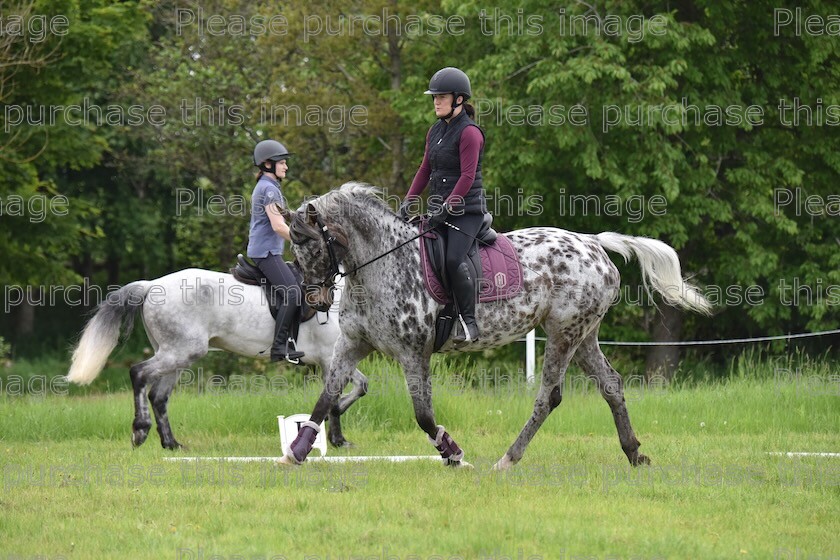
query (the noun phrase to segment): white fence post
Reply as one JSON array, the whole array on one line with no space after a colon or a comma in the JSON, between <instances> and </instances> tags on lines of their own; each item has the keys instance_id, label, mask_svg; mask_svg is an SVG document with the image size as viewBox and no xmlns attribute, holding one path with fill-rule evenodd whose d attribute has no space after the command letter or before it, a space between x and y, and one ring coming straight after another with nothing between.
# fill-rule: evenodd
<instances>
[{"instance_id":1,"label":"white fence post","mask_svg":"<svg viewBox=\"0 0 840 560\"><path fill-rule=\"evenodd\" d=\"M535 377L535 330L532 330L526 334L526 382L530 385L534 383Z\"/></svg>"}]
</instances>

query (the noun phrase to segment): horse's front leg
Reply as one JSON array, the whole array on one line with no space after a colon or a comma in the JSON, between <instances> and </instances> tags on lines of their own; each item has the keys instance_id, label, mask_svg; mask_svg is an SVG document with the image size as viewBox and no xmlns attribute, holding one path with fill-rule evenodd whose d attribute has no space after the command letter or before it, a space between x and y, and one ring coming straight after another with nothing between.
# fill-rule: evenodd
<instances>
[{"instance_id":1,"label":"horse's front leg","mask_svg":"<svg viewBox=\"0 0 840 560\"><path fill-rule=\"evenodd\" d=\"M283 464L301 464L306 458L310 452L320 428L321 423L338 403L342 392L358 363L372 351L372 346L361 340L352 340L342 333L336 342L332 361L329 368L324 377L324 386L321 394L314 408L309 420L302 425L287 454L282 457L279 462Z\"/></svg>"},{"instance_id":2,"label":"horse's front leg","mask_svg":"<svg viewBox=\"0 0 840 560\"><path fill-rule=\"evenodd\" d=\"M442 425L436 423L432 402L432 391L429 361L429 356L405 356L401 359L407 384L413 403L416 421L420 427L428 436L430 441L440 454L445 465L456 467L472 467L469 463L463 461L464 453Z\"/></svg>"},{"instance_id":3,"label":"horse's front leg","mask_svg":"<svg viewBox=\"0 0 840 560\"><path fill-rule=\"evenodd\" d=\"M328 439L331 444L336 447L351 447L352 443L346 440L342 432L340 417L359 399L367 393L368 382L366 376L357 369L355 369L350 378L353 388L349 394L341 396L337 402L330 410L328 418ZM327 371L326 367L323 371Z\"/></svg>"}]
</instances>

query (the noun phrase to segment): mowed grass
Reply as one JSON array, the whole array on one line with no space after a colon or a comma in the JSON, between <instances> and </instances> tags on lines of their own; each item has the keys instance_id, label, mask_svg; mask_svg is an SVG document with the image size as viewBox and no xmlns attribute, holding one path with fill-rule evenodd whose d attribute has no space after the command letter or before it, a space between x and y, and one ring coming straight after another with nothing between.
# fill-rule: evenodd
<instances>
[{"instance_id":1,"label":"mowed grass","mask_svg":"<svg viewBox=\"0 0 840 560\"><path fill-rule=\"evenodd\" d=\"M823 369L818 376L775 378L766 372L718 383L679 388L633 386L626 391L630 418L652 466L631 469L622 453L608 406L589 384L569 378L562 404L547 420L520 463L510 471L496 474L489 470L515 438L531 411L535 389L511 381L469 388L451 377L437 379L435 399L436 416L465 450L475 469L448 470L436 462L312 464L290 469L268 463L168 462L165 457L276 456L280 453L275 415L310 411L319 390L315 383L236 387L199 393L193 386L176 390L169 407L174 434L190 449L173 453L161 449L155 432L143 447L132 450L129 441L134 404L130 393L0 398L0 460L3 481L0 496L0 556L91 558L106 557L202 559L243 558L377 559L480 558L523 560L533 558L828 558L840 556L840 457L781 457L768 452L840 452L840 401L837 370ZM330 451L330 455L428 455L436 453L414 422L411 404L397 368L380 361L362 365L371 376L371 392L346 414L343 429L355 448Z\"/></svg>"}]
</instances>

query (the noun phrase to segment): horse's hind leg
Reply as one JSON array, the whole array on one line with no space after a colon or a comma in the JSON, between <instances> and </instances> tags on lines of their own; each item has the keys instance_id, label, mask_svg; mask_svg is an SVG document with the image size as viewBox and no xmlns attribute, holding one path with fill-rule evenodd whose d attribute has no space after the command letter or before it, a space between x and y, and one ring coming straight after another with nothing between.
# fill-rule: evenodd
<instances>
[{"instance_id":1,"label":"horse's hind leg","mask_svg":"<svg viewBox=\"0 0 840 560\"><path fill-rule=\"evenodd\" d=\"M155 356L147 360L134 365L130 369L130 376L134 393L135 417L132 426L132 445L137 448L144 443L151 427L151 420L146 399L146 394L147 372L154 369Z\"/></svg>"},{"instance_id":2,"label":"horse's hind leg","mask_svg":"<svg viewBox=\"0 0 840 560\"><path fill-rule=\"evenodd\" d=\"M549 338L546 344L542 374L542 382L535 401L533 413L508 451L494 466L494 470L506 470L518 462L522 457L528 445L552 410L558 406L562 400L563 386L566 370L570 361L573 350L569 340L560 340L560 336L549 333Z\"/></svg>"},{"instance_id":3,"label":"horse's hind leg","mask_svg":"<svg viewBox=\"0 0 840 560\"><path fill-rule=\"evenodd\" d=\"M632 466L651 463L649 458L638 452L640 444L632 428L626 407L623 389L623 381L619 373L613 368L600 349L597 339L598 329L586 337L575 355L575 360L582 368L589 377L595 381L603 397L610 406L618 433L621 446Z\"/></svg>"},{"instance_id":4,"label":"horse's hind leg","mask_svg":"<svg viewBox=\"0 0 840 560\"><path fill-rule=\"evenodd\" d=\"M132 442L135 447L142 445L146 439L152 423L146 401L146 386L151 382L151 389L148 396L154 410L163 447L172 449L179 446L172 436L166 409L168 400L178 376L178 370L188 367L191 363L207 353L206 343L202 348L194 348L192 352L185 356L183 347L179 347L178 353L162 349L150 359L131 367L131 376L135 401L135 419L133 425Z\"/></svg>"},{"instance_id":5,"label":"horse's hind leg","mask_svg":"<svg viewBox=\"0 0 840 560\"><path fill-rule=\"evenodd\" d=\"M338 402L331 408L328 419L328 438L330 443L336 447L349 447L353 445L343 436L341 425L340 416L345 413L350 406L367 393L367 388L368 382L366 376L357 369L351 375L350 381L353 385L352 391L348 394L341 397Z\"/></svg>"},{"instance_id":6,"label":"horse's hind leg","mask_svg":"<svg viewBox=\"0 0 840 560\"><path fill-rule=\"evenodd\" d=\"M158 430L161 440L162 447L166 449L176 449L184 447L175 440L168 419L167 406L169 398L180 375L180 370L176 370L159 376L155 379L149 391L149 399L154 410Z\"/></svg>"},{"instance_id":7,"label":"horse's hind leg","mask_svg":"<svg viewBox=\"0 0 840 560\"><path fill-rule=\"evenodd\" d=\"M165 355L159 354L162 358L158 364L158 369L149 391L149 397L155 416L162 447L166 449L176 449L183 446L175 440L169 423L167 407L169 398L180 375L181 371L206 354L208 350L207 342L194 342L188 346L189 342L183 341L178 348L178 353L171 352Z\"/></svg>"}]
</instances>

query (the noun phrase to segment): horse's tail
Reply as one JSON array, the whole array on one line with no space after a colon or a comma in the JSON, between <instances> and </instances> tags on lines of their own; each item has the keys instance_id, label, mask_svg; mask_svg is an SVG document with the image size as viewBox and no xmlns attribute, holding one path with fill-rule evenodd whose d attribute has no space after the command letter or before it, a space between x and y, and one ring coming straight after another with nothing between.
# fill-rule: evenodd
<instances>
[{"instance_id":1,"label":"horse's tail","mask_svg":"<svg viewBox=\"0 0 840 560\"><path fill-rule=\"evenodd\" d=\"M87 324L73 353L71 366L67 376L68 381L83 385L91 383L103 369L108 357L118 343L121 326L125 318L125 337L133 330L134 319L141 309L152 283L147 281L138 281L129 284L109 294L105 301L101 302L95 315Z\"/></svg>"},{"instance_id":2,"label":"horse's tail","mask_svg":"<svg viewBox=\"0 0 840 560\"><path fill-rule=\"evenodd\" d=\"M682 278L679 260L675 250L667 244L652 238L627 236L612 232L603 232L594 237L605 249L619 253L628 262L633 255L638 259L642 272L643 282L653 287L669 304L708 315L712 314L712 305L696 287L687 282Z\"/></svg>"}]
</instances>

